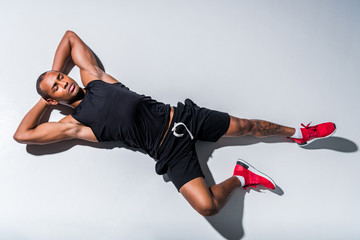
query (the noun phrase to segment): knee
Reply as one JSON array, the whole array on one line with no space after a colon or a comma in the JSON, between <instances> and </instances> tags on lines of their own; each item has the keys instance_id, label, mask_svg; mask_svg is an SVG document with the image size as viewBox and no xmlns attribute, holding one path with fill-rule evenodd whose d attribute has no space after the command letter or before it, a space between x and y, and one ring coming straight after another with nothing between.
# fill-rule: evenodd
<instances>
[{"instance_id":1,"label":"knee","mask_svg":"<svg viewBox=\"0 0 360 240\"><path fill-rule=\"evenodd\" d=\"M207 202L209 203L204 203L197 207L196 210L197 212L203 216L212 216L218 213L218 209L214 203L212 202Z\"/></svg>"}]
</instances>

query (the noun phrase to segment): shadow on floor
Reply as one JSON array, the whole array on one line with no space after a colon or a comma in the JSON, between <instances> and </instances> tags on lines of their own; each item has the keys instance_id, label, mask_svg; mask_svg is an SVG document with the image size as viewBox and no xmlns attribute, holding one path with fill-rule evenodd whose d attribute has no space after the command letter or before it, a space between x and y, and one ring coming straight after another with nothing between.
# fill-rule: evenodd
<instances>
[{"instance_id":1,"label":"shadow on floor","mask_svg":"<svg viewBox=\"0 0 360 240\"><path fill-rule=\"evenodd\" d=\"M244 236L243 221L244 199L247 192L266 190L263 188L258 188L254 189L250 188L246 190L238 188L233 194L222 210L217 215L209 217L206 217L206 219L218 233L226 239L240 239ZM197 142L196 149L199 161L205 176L205 180L208 186L213 186L215 182L207 163L214 151L219 148L227 146L236 146L249 145L264 142L272 143L283 142L291 142L291 140L274 137L265 139L261 139L252 137L243 137L239 138L221 138L217 143ZM280 196L284 194L283 190L278 186L272 192Z\"/></svg>"},{"instance_id":2,"label":"shadow on floor","mask_svg":"<svg viewBox=\"0 0 360 240\"><path fill-rule=\"evenodd\" d=\"M27 152L33 155L38 155L36 156L54 154L66 151L76 146L86 146L103 149L125 148L132 151L141 153L146 154L146 152L141 149L129 147L119 142L102 142L98 143L75 139L76 140L70 140L53 143L44 145L27 145L26 148Z\"/></svg>"},{"instance_id":3,"label":"shadow on floor","mask_svg":"<svg viewBox=\"0 0 360 240\"><path fill-rule=\"evenodd\" d=\"M219 214L211 217L206 217L207 221L226 239L240 239L244 236L243 221L244 200L245 194L255 189L237 189ZM217 143L199 142L196 143L196 150L198 155L199 161L205 176L205 180L209 187L215 184L215 182L207 163L214 151L219 148L229 146L240 146L251 145L259 143L275 143L284 142L293 143L290 139L279 137L258 138L247 136L246 137L230 138L221 138ZM130 148L118 142L111 142L93 143L81 140L69 140L56 143L44 145L27 145L27 152L34 155L43 155L59 153L70 149L77 145L79 145L105 149L124 148L146 154L144 151L134 148ZM329 138L317 140L303 148L308 150L327 149L346 153L355 152L359 149L356 144L350 140L339 137L329 137ZM69 114L69 109L60 106L56 108L64 115ZM280 196L284 194L281 187L277 186L276 190L271 191ZM43 118L47 121L51 112L50 110ZM163 180L168 181L166 174ZM254 190L259 192L259 189Z\"/></svg>"},{"instance_id":4,"label":"shadow on floor","mask_svg":"<svg viewBox=\"0 0 360 240\"><path fill-rule=\"evenodd\" d=\"M328 137L330 138L321 139L317 140L310 144L302 148L310 150L324 149L327 149L342 152L356 152L358 149L357 145L353 142L347 139L339 137Z\"/></svg>"}]
</instances>

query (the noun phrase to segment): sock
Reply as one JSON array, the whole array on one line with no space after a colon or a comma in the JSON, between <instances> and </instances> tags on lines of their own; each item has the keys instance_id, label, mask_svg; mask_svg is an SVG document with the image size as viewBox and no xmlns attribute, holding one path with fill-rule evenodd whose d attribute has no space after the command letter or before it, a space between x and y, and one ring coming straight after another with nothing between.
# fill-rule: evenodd
<instances>
[{"instance_id":1,"label":"sock","mask_svg":"<svg viewBox=\"0 0 360 240\"><path fill-rule=\"evenodd\" d=\"M289 138L302 139L303 137L303 136L300 128L295 128L295 132L293 136L292 136Z\"/></svg>"},{"instance_id":2,"label":"sock","mask_svg":"<svg viewBox=\"0 0 360 240\"><path fill-rule=\"evenodd\" d=\"M236 176L240 181L242 186L245 186L245 180L243 176Z\"/></svg>"}]
</instances>

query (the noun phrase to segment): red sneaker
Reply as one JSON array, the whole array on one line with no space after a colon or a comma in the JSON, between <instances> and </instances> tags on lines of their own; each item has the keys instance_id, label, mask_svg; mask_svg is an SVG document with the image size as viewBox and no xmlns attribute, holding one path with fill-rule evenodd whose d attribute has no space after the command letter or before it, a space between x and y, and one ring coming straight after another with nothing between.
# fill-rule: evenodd
<instances>
[{"instance_id":1,"label":"red sneaker","mask_svg":"<svg viewBox=\"0 0 360 240\"><path fill-rule=\"evenodd\" d=\"M256 187L256 185L261 185L265 187L274 190L276 185L273 180L269 177L254 168L249 164L243 160L239 160L236 165L235 167L233 176L240 176L244 177L245 181L244 190L248 187Z\"/></svg>"},{"instance_id":2,"label":"red sneaker","mask_svg":"<svg viewBox=\"0 0 360 240\"><path fill-rule=\"evenodd\" d=\"M313 126L310 126L311 123L307 124L309 125L300 124L304 127L300 129L304 138L300 139L290 138L293 140L301 146L305 146L314 140L318 138L324 138L329 137L334 134L336 130L336 126L335 124L331 122L326 122L328 123L324 123Z\"/></svg>"}]
</instances>

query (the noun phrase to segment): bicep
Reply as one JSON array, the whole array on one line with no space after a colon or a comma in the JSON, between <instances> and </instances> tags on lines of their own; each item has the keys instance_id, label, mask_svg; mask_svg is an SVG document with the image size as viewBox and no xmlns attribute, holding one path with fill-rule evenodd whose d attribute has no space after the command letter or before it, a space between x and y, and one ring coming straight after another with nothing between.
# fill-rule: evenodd
<instances>
[{"instance_id":1,"label":"bicep","mask_svg":"<svg viewBox=\"0 0 360 240\"><path fill-rule=\"evenodd\" d=\"M46 144L70 139L79 138L90 141L94 140L93 139L90 133L84 129L82 129L83 126L71 123L52 122L49 122L38 125L36 128L29 130L17 139L19 142L31 144Z\"/></svg>"},{"instance_id":2,"label":"bicep","mask_svg":"<svg viewBox=\"0 0 360 240\"><path fill-rule=\"evenodd\" d=\"M43 144L55 142L62 140L68 139L70 138L67 134L68 129L69 131L69 127L67 124L61 123L51 122L47 122L41 124L34 128L23 132L21 134L17 135L16 140L21 143L32 144Z\"/></svg>"},{"instance_id":3,"label":"bicep","mask_svg":"<svg viewBox=\"0 0 360 240\"><path fill-rule=\"evenodd\" d=\"M75 119L70 115L69 115L58 121L61 123L67 123L71 125L68 125L73 127L69 129L68 128L67 135L70 136L71 138L75 138L93 142L98 142L96 137L91 128L82 124Z\"/></svg>"},{"instance_id":4,"label":"bicep","mask_svg":"<svg viewBox=\"0 0 360 240\"><path fill-rule=\"evenodd\" d=\"M85 70L90 71L96 67L98 67L96 60L94 56L89 48L74 32L69 31L67 32L71 47L71 56L74 62L80 69L81 70Z\"/></svg>"},{"instance_id":5,"label":"bicep","mask_svg":"<svg viewBox=\"0 0 360 240\"><path fill-rule=\"evenodd\" d=\"M69 32L69 38L71 45L71 55L74 62L80 69L81 79L84 86L85 86L90 82L97 79L102 80L109 83L117 83L118 81L114 78L104 72L103 67L99 66L98 62L95 56L90 48L73 32Z\"/></svg>"},{"instance_id":6,"label":"bicep","mask_svg":"<svg viewBox=\"0 0 360 240\"><path fill-rule=\"evenodd\" d=\"M79 67L82 76L82 80L85 87L88 82L94 79L98 78L105 72L99 67L95 57L89 47L80 39L76 33L67 30L67 37L70 43L71 49L71 57L75 65Z\"/></svg>"}]
</instances>

